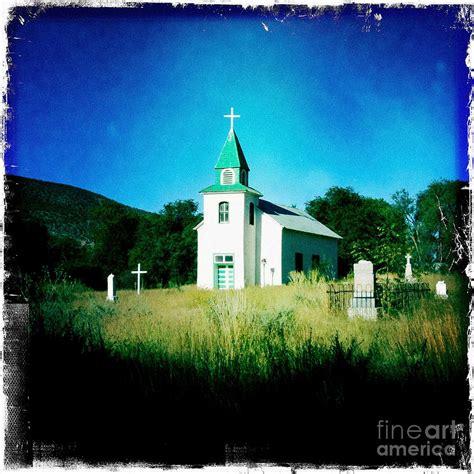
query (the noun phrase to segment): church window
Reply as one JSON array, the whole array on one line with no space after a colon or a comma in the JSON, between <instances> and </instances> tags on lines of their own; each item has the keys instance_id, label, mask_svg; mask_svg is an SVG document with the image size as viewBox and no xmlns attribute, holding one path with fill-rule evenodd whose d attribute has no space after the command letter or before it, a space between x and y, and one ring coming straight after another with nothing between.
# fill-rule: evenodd
<instances>
[{"instance_id":1,"label":"church window","mask_svg":"<svg viewBox=\"0 0 474 474\"><path fill-rule=\"evenodd\" d=\"M314 253L312 256L312 269L317 269L319 267L320 263L320 255L315 255Z\"/></svg>"},{"instance_id":2,"label":"church window","mask_svg":"<svg viewBox=\"0 0 474 474\"><path fill-rule=\"evenodd\" d=\"M229 221L229 203L227 202L222 202L220 203L219 204L219 223L228 223Z\"/></svg>"},{"instance_id":3,"label":"church window","mask_svg":"<svg viewBox=\"0 0 474 474\"><path fill-rule=\"evenodd\" d=\"M254 225L254 213L255 215L254 207L254 203L250 203L249 206L249 225Z\"/></svg>"},{"instance_id":4,"label":"church window","mask_svg":"<svg viewBox=\"0 0 474 474\"><path fill-rule=\"evenodd\" d=\"M303 254L298 252L296 252L295 255L295 270L298 272L302 272L303 270Z\"/></svg>"},{"instance_id":5,"label":"church window","mask_svg":"<svg viewBox=\"0 0 474 474\"><path fill-rule=\"evenodd\" d=\"M234 184L235 180L234 170L230 169L226 169L222 171L221 176L221 184L226 185Z\"/></svg>"},{"instance_id":6,"label":"church window","mask_svg":"<svg viewBox=\"0 0 474 474\"><path fill-rule=\"evenodd\" d=\"M247 171L243 169L242 171L241 169L241 184L248 186L248 181L247 176L248 178Z\"/></svg>"}]
</instances>

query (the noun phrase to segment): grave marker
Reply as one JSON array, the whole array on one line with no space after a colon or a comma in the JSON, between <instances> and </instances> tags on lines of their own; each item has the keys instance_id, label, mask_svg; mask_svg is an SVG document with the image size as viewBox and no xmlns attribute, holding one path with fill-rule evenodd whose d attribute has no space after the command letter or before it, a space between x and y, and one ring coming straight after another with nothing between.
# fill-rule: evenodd
<instances>
[{"instance_id":1,"label":"grave marker","mask_svg":"<svg viewBox=\"0 0 474 474\"><path fill-rule=\"evenodd\" d=\"M447 291L447 287L445 282L443 281L438 281L436 284L436 295L442 298L448 298Z\"/></svg>"},{"instance_id":2,"label":"grave marker","mask_svg":"<svg viewBox=\"0 0 474 474\"><path fill-rule=\"evenodd\" d=\"M377 319L377 309L375 306L375 286L373 268L373 264L369 261L362 260L355 264L354 265L354 284L353 297L351 300L350 306L348 309L348 315L350 319L357 317L362 317L365 319Z\"/></svg>"},{"instance_id":3,"label":"grave marker","mask_svg":"<svg viewBox=\"0 0 474 474\"><path fill-rule=\"evenodd\" d=\"M107 278L107 301L115 301L117 297L116 295L114 283L114 276L113 274L109 274Z\"/></svg>"},{"instance_id":4,"label":"grave marker","mask_svg":"<svg viewBox=\"0 0 474 474\"><path fill-rule=\"evenodd\" d=\"M411 259L411 255L407 254L409 255L406 255L406 259L405 276L405 280L409 282L413 282L414 280L412 272Z\"/></svg>"},{"instance_id":5,"label":"grave marker","mask_svg":"<svg viewBox=\"0 0 474 474\"><path fill-rule=\"evenodd\" d=\"M137 293L139 296L140 292L140 286L141 274L145 274L148 272L146 271L141 271L141 265L139 262L138 265L137 271L131 271L132 274L137 274Z\"/></svg>"}]
</instances>

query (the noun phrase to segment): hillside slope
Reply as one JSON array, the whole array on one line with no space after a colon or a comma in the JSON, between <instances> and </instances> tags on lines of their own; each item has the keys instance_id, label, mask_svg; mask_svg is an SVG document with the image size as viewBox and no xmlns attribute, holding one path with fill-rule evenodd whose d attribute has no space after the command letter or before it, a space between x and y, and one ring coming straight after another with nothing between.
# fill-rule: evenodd
<instances>
[{"instance_id":1,"label":"hillside slope","mask_svg":"<svg viewBox=\"0 0 474 474\"><path fill-rule=\"evenodd\" d=\"M6 215L12 217L17 213L21 214L22 219L37 222L45 225L50 235L70 237L85 243L90 243L92 239L91 234L92 210L103 202L115 202L103 196L74 186L9 175L5 175ZM150 213L132 207L121 205L131 212L143 215Z\"/></svg>"}]
</instances>

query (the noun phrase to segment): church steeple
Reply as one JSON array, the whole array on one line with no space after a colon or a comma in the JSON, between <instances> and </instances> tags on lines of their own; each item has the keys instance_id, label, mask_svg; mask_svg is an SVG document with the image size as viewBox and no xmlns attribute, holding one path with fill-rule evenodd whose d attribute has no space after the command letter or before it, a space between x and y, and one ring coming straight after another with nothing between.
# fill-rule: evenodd
<instances>
[{"instance_id":1,"label":"church steeple","mask_svg":"<svg viewBox=\"0 0 474 474\"><path fill-rule=\"evenodd\" d=\"M248 176L249 168L233 126L234 122L234 118L240 118L240 115L234 115L234 110L231 106L231 113L223 116L230 119L230 129L225 143L215 167L216 173L216 180L220 180L220 184L232 184L239 183L246 186L248 185Z\"/></svg>"},{"instance_id":2,"label":"church steeple","mask_svg":"<svg viewBox=\"0 0 474 474\"><path fill-rule=\"evenodd\" d=\"M231 113L223 116L231 119L231 126L227 138L221 151L217 162L214 167L215 171L215 181L214 185L208 187L200 192L221 192L246 191L260 195L260 193L248 186L249 167L245 158L242 148L235 132L233 124L234 118L240 118L240 115L234 115L234 110L231 106Z\"/></svg>"},{"instance_id":3,"label":"church steeple","mask_svg":"<svg viewBox=\"0 0 474 474\"><path fill-rule=\"evenodd\" d=\"M215 166L215 169L233 168L238 168L246 170L248 173L249 168L247 163L242 149L240 143L234 130L231 128L229 132L225 143L223 147L218 160Z\"/></svg>"}]
</instances>

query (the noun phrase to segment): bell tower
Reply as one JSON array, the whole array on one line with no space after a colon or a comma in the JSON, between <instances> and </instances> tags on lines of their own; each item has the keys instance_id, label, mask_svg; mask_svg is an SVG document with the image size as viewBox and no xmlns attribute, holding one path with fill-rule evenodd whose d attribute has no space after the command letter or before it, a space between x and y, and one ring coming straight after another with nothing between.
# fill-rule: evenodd
<instances>
[{"instance_id":1,"label":"bell tower","mask_svg":"<svg viewBox=\"0 0 474 474\"><path fill-rule=\"evenodd\" d=\"M204 220L195 228L198 232L198 286L205 288L232 289L255 284L257 220L258 203L261 193L248 186L249 167L234 129L234 119L239 117L232 108L230 114L223 116L231 120L229 132L214 169L215 173L215 183L199 192L203 194L204 206Z\"/></svg>"},{"instance_id":2,"label":"bell tower","mask_svg":"<svg viewBox=\"0 0 474 474\"><path fill-rule=\"evenodd\" d=\"M233 107L231 107L231 113L223 117L230 118L231 124L229 132L225 143L223 147L218 160L215 166L216 178L216 184L221 185L229 185L240 184L248 187L248 175L250 171L239 141L235 133L233 123L235 118L240 118L240 115L234 115Z\"/></svg>"}]
</instances>

